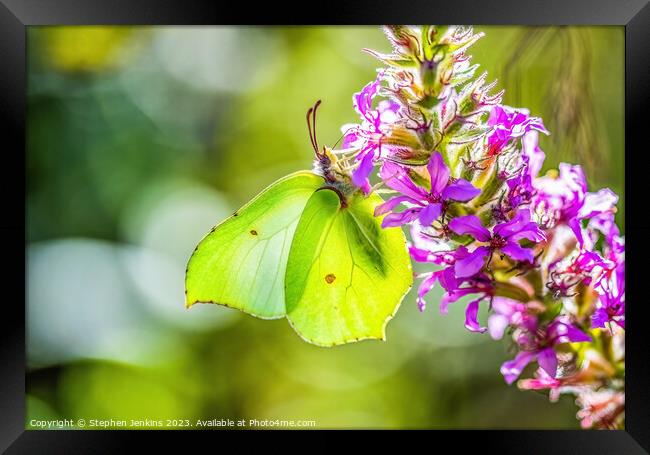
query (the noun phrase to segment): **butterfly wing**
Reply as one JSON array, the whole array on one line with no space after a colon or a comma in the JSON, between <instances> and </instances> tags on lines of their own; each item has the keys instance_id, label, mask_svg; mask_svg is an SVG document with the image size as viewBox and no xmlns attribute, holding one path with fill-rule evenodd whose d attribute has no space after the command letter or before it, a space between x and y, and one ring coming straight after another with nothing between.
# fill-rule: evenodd
<instances>
[{"instance_id":1,"label":"butterfly wing","mask_svg":"<svg viewBox=\"0 0 650 455\"><path fill-rule=\"evenodd\" d=\"M284 279L287 259L294 232L308 199L323 182L322 178L303 170L276 181L233 215L215 227L199 244L189 260L186 275L186 307L198 303L216 303L235 308L261 318L278 318L285 315Z\"/></svg>"},{"instance_id":2,"label":"butterfly wing","mask_svg":"<svg viewBox=\"0 0 650 455\"><path fill-rule=\"evenodd\" d=\"M403 231L398 228L381 229L381 219L373 216L374 207L383 202L379 196L354 196L345 208L341 207L338 195L333 191L324 189L315 192L307 202L294 236L289 254L285 280L287 317L294 328L305 340L318 345L330 346L366 339L385 339L385 326L395 313L414 280Z\"/></svg>"}]
</instances>

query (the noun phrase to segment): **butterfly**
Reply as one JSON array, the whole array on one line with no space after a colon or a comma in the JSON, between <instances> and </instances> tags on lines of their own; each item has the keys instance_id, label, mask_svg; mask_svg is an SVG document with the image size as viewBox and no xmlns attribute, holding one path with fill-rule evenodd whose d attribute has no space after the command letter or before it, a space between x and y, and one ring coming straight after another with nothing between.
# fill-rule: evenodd
<instances>
[{"instance_id":1,"label":"butterfly","mask_svg":"<svg viewBox=\"0 0 650 455\"><path fill-rule=\"evenodd\" d=\"M320 152L316 139L315 120L319 102L306 113L311 143L316 155L314 170L296 172L276 181L228 218L213 228L199 243L188 262L185 282L186 308L198 303L214 303L237 309L259 318L274 319L286 317L292 327L305 340L318 346L332 346L367 339L385 339L386 326L414 281L404 234L400 228L381 228L381 218L373 216L375 207L384 201L374 193L366 196L352 184L336 156L326 146Z\"/></svg>"}]
</instances>

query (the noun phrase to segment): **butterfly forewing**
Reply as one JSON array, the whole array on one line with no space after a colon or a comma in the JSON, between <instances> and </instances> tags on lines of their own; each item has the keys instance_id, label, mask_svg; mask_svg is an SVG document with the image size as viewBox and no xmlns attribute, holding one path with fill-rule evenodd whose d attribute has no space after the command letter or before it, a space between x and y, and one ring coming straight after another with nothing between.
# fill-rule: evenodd
<instances>
[{"instance_id":1,"label":"butterfly forewing","mask_svg":"<svg viewBox=\"0 0 650 455\"><path fill-rule=\"evenodd\" d=\"M239 309L262 318L277 318L285 315L284 277L289 251L297 224L309 198L323 182L322 178L304 170L279 180L263 191L254 199L212 230L198 245L188 264L186 278L186 306L196 303L216 303Z\"/></svg>"}]
</instances>

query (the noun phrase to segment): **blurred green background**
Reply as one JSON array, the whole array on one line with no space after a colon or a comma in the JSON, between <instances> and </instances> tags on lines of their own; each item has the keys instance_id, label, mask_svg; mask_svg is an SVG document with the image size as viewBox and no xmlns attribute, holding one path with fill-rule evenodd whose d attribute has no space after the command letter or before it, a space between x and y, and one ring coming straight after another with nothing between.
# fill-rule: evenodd
<instances>
[{"instance_id":1,"label":"blurred green background","mask_svg":"<svg viewBox=\"0 0 650 455\"><path fill-rule=\"evenodd\" d=\"M570 396L553 405L544 395L506 386L498 370L501 363L512 356L507 344L464 330L464 304L453 305L448 316L440 316L434 303L423 315L417 311L413 291L387 329L388 342L368 341L325 350L302 342L285 320L263 321L220 306L200 305L184 310L184 266L197 241L215 224L277 178L295 170L310 168L312 156L304 116L316 99L324 100L319 117L319 142L331 145L340 137L340 125L356 121L350 97L374 77L378 63L361 51L365 47L388 51L388 45L378 27L231 28L227 27L29 27L27 210L28 429L32 419L70 418L103 419L306 419L323 428L579 428ZM553 135L540 139L547 156L546 170L565 160L584 165L592 189L608 185L621 196L619 222L623 222L624 148L624 36L622 27L489 27L476 27L487 35L470 49L474 60L506 89L504 104L527 107L542 118Z\"/></svg>"}]
</instances>

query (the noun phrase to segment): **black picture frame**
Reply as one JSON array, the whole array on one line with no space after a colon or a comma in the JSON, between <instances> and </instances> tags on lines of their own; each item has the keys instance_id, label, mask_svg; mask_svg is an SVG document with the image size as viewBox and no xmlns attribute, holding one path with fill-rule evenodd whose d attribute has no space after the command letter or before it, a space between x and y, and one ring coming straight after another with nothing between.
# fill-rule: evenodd
<instances>
[{"instance_id":1,"label":"black picture frame","mask_svg":"<svg viewBox=\"0 0 650 455\"><path fill-rule=\"evenodd\" d=\"M650 8L647 0L511 0L497 2L460 0L451 2L419 0L399 1L332 1L282 7L276 3L216 2L193 0L0 0L0 126L3 149L0 236L5 267L1 274L3 296L0 360L2 371L0 382L0 448L8 453L112 453L135 439L146 439L148 446L168 445L171 433L187 440L183 447L190 448L218 435L213 432L157 432L154 437L149 431L25 431L25 253L24 244L26 223L25 200L26 25L78 24L168 25L253 24L361 24L406 23L550 25L621 25L625 27L625 164L627 271L627 291L632 296L627 315L626 430L617 431L483 431L468 435L463 431L437 431L435 435L413 432L406 436L409 447L413 437L423 438L421 444L431 444L500 453L520 453L625 454L650 453L650 393L649 330L645 327L644 272L649 267L641 262L650 256L650 245L643 236L650 234L650 222L644 211L648 165L648 105L650 94ZM260 437L273 438L281 432L266 432Z\"/></svg>"}]
</instances>

